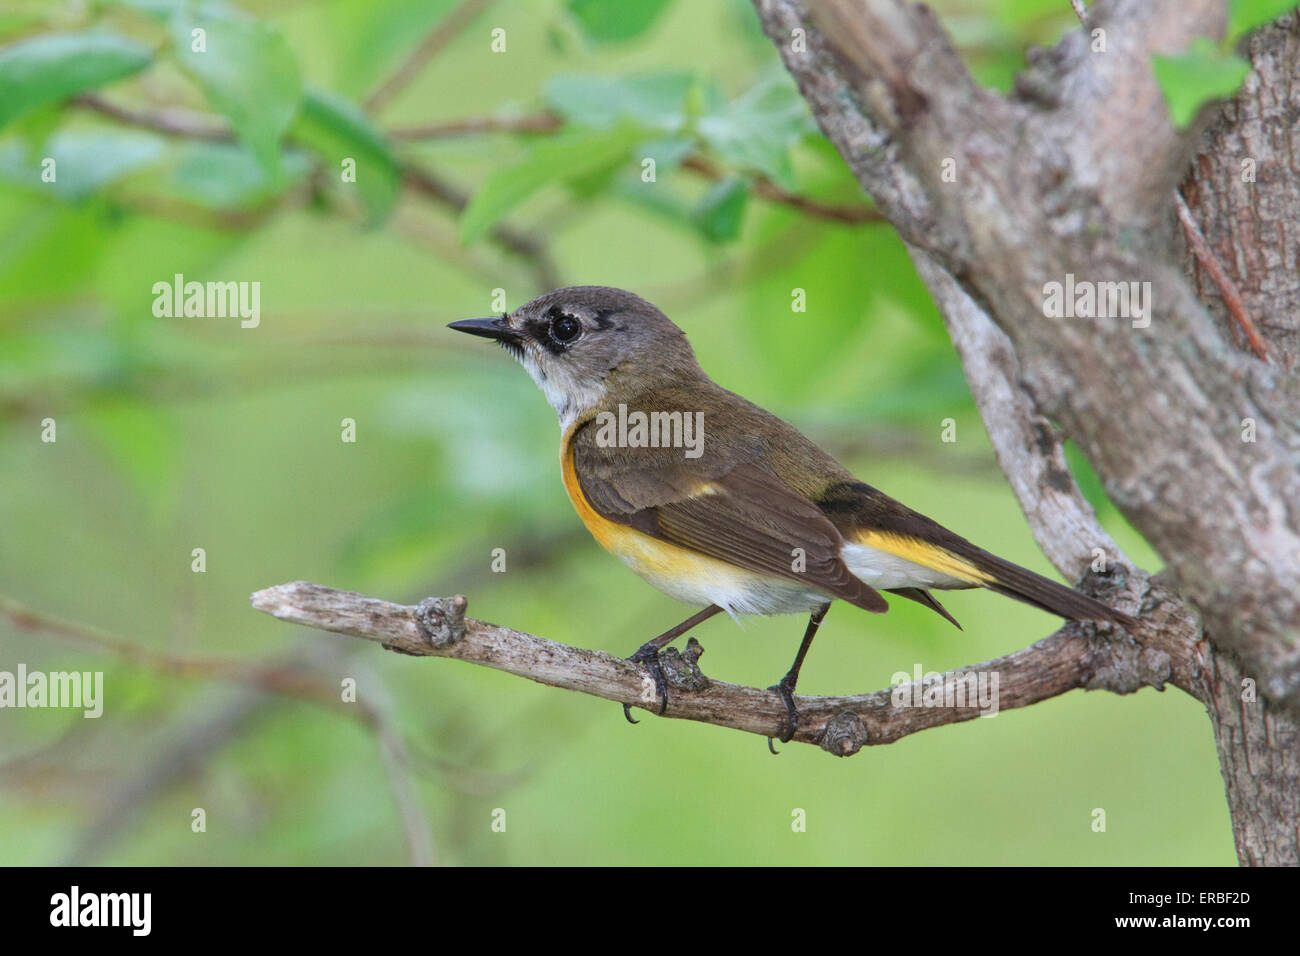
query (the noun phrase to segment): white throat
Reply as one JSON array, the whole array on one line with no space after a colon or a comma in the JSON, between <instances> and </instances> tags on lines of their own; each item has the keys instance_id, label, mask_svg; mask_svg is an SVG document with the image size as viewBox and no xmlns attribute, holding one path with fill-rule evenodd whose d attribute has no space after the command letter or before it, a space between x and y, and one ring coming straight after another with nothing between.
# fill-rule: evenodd
<instances>
[{"instance_id":1,"label":"white throat","mask_svg":"<svg viewBox=\"0 0 1300 956\"><path fill-rule=\"evenodd\" d=\"M557 414L561 431L566 431L583 413L599 404L605 396L604 382L594 385L578 383L563 367L544 372L532 354L526 352L518 359L542 392Z\"/></svg>"}]
</instances>

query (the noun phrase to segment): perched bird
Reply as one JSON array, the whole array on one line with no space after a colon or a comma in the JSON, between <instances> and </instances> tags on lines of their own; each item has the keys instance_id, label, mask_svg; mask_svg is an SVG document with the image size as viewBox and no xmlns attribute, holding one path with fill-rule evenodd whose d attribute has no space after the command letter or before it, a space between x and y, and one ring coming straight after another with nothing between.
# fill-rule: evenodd
<instances>
[{"instance_id":1,"label":"perched bird","mask_svg":"<svg viewBox=\"0 0 1300 956\"><path fill-rule=\"evenodd\" d=\"M661 698L660 715L668 705L667 684L657 658L662 647L711 615L810 613L810 619L793 666L774 688L785 703L788 721L780 740L790 740L799 720L792 696L805 655L832 601L839 599L876 614L888 610L882 590L922 604L958 624L930 591L984 587L1069 619L1133 624L1132 618L1086 595L995 556L863 482L789 424L713 382L698 363L684 333L655 306L628 291L586 285L552 291L503 316L452 322L450 329L494 339L524 366L559 415L562 482L577 512L596 540L657 589L704 610L641 646L630 659L647 667Z\"/></svg>"}]
</instances>

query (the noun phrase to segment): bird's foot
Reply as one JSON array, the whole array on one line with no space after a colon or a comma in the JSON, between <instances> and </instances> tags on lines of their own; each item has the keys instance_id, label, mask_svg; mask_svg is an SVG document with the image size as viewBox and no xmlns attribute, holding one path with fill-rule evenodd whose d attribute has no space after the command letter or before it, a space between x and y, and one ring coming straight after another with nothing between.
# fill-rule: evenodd
<instances>
[{"instance_id":1,"label":"bird's foot","mask_svg":"<svg viewBox=\"0 0 1300 956\"><path fill-rule=\"evenodd\" d=\"M784 678L779 683L768 688L778 693L786 707L786 728L779 738L782 743L787 743L793 738L798 726L798 713L793 700L793 683ZM778 754L773 744L773 739L770 735L767 739L769 749L772 754Z\"/></svg>"},{"instance_id":2,"label":"bird's foot","mask_svg":"<svg viewBox=\"0 0 1300 956\"><path fill-rule=\"evenodd\" d=\"M646 643L627 659L631 663L644 665L650 677L654 683L656 692L661 702L658 713L661 717L665 712L668 702L668 683L660 662L660 648L652 641ZM630 715L630 704L624 703L623 708L625 717L629 723L635 724L640 722Z\"/></svg>"},{"instance_id":3,"label":"bird's foot","mask_svg":"<svg viewBox=\"0 0 1300 956\"><path fill-rule=\"evenodd\" d=\"M671 647L659 650L651 640L627 660L633 663L644 664L654 684L657 695L661 702L658 712L661 716L665 713L669 698L668 690L669 686L686 691L704 691L709 685L709 680L698 667L698 660L705 650L692 636L681 653ZM639 723L630 716L630 705L624 704L625 717L632 723Z\"/></svg>"}]
</instances>

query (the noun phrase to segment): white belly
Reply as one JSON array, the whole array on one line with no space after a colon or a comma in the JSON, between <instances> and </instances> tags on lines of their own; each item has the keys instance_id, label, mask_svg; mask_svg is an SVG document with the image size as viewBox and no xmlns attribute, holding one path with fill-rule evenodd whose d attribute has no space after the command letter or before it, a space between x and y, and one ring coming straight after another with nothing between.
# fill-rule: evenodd
<instances>
[{"instance_id":1,"label":"white belly","mask_svg":"<svg viewBox=\"0 0 1300 956\"><path fill-rule=\"evenodd\" d=\"M662 592L686 604L701 606L716 604L733 617L750 614L766 615L796 613L807 613L832 599L823 593L794 581L760 575L703 555L693 555L688 559L676 558L671 575L660 571L662 565L652 545L645 553L634 547L616 555L642 578Z\"/></svg>"}]
</instances>

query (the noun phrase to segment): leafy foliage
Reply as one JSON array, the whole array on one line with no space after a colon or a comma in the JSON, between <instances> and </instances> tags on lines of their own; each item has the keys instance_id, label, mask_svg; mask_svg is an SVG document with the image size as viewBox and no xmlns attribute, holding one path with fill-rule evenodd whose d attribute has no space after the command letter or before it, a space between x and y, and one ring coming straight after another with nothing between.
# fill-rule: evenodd
<instances>
[{"instance_id":1,"label":"leafy foliage","mask_svg":"<svg viewBox=\"0 0 1300 956\"><path fill-rule=\"evenodd\" d=\"M951 345L901 242L887 226L813 215L798 200L858 211L870 203L812 120L744 0L572 0L496 5L452 39L380 116L363 105L459 0L346 0L292 4L181 0L30 1L0 22L0 592L163 652L243 662L319 644L247 610L250 590L298 577L414 601L428 593L469 593L473 615L623 654L682 615L588 541L555 475L555 418L526 376L499 351L443 331L445 321L518 306L553 281L616 284L646 295L686 329L703 366L720 382L792 420L866 479L1008 557L1047 571L994 464ZM342 675L356 675L364 701L381 700L410 746L418 801L445 863L1225 862L1233 859L1215 761L1194 703L1068 697L1026 715L876 749L868 775L846 787L848 766L793 748L778 761L711 728L653 722L627 729L615 709L474 668L420 667L365 648L311 673L333 698ZM109 845L106 863L393 863L407 858L378 747L355 710L273 699L173 792L149 795L130 840ZM7 720L5 754L41 753L55 773L33 780L6 761L0 863L46 863L63 855L101 808L234 690L223 676L183 677L16 629L0 615L0 660L105 670L111 707L80 745L48 711ZM992 596L955 594L950 604L967 631L898 605L886 619L833 614L804 674L808 693L850 692L887 684L893 672L991 658L1039 637L1052 621ZM982 82L1008 86L1029 43L1048 43L1078 23L1058 0L936 4ZM705 672L763 687L785 670L798 636L788 618L707 627ZM262 283L262 325L154 316L152 287L174 277ZM1088 492L1131 554L1144 548L1085 475ZM1125 835L1106 843L1088 830L1088 809L1103 804ZM1238 33L1275 7L1233 4ZM212 835L189 832L191 806L209 807ZM1150 733L1122 749L1105 746L1137 723ZM809 832L790 833L790 807L809 809ZM965 787L898 784L932 778L936 767ZM507 834L485 825L495 807L509 808ZM508 32L509 53L490 52L489 29ZM409 190L411 169L427 170L433 187ZM45 418L57 420L58 442L37 441ZM960 441L942 444L939 423L952 418ZM357 443L339 440L344 418L357 423ZM207 551L207 571L190 570L196 547Z\"/></svg>"},{"instance_id":2,"label":"leafy foliage","mask_svg":"<svg viewBox=\"0 0 1300 956\"><path fill-rule=\"evenodd\" d=\"M237 134L273 181L279 177L280 141L296 113L302 93L298 65L284 37L261 22L228 12L191 15L183 8L172 17L169 24L180 66L199 84L213 108L227 117Z\"/></svg>"},{"instance_id":3,"label":"leafy foliage","mask_svg":"<svg viewBox=\"0 0 1300 956\"><path fill-rule=\"evenodd\" d=\"M1250 70L1249 64L1237 55L1223 52L1216 44L1205 38L1196 38L1187 52L1172 56L1156 56L1153 61L1155 74L1167 101L1174 123L1181 128L1189 125L1205 103L1233 94Z\"/></svg>"},{"instance_id":4,"label":"leafy foliage","mask_svg":"<svg viewBox=\"0 0 1300 956\"><path fill-rule=\"evenodd\" d=\"M127 38L105 33L53 33L34 37L0 50L0 127L36 107L63 99L73 94L100 87L140 71L151 63L152 57L148 48Z\"/></svg>"}]
</instances>

